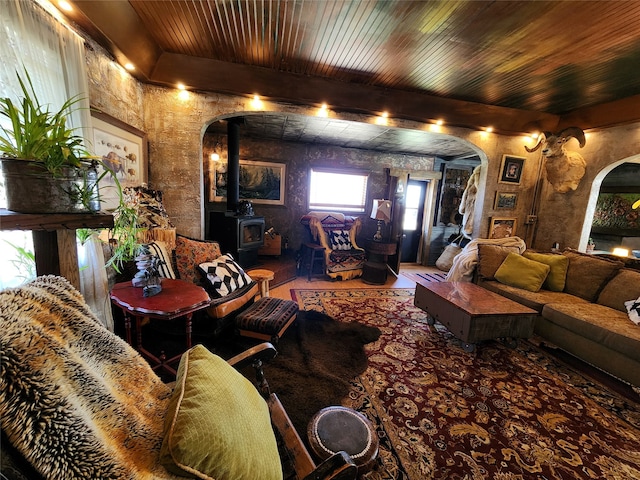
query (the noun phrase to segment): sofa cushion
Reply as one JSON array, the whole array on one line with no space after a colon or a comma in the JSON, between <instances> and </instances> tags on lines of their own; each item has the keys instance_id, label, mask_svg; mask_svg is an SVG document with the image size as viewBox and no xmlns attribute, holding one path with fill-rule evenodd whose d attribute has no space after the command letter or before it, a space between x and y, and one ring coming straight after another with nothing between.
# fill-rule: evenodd
<instances>
[{"instance_id":1,"label":"sofa cushion","mask_svg":"<svg viewBox=\"0 0 640 480\"><path fill-rule=\"evenodd\" d=\"M258 479L282 479L282 470L275 437L271 424L268 406L251 383L224 360L208 351L204 346L198 345L185 353L180 362L176 383L165 420L165 431L161 451L161 463L169 470L179 475L208 479L230 479L235 478Z\"/></svg>"},{"instance_id":2,"label":"sofa cushion","mask_svg":"<svg viewBox=\"0 0 640 480\"><path fill-rule=\"evenodd\" d=\"M637 271L623 268L604 286L597 299L597 303L603 305L613 308L623 312L627 311L625 307L625 302L636 298L640 297L640 271Z\"/></svg>"},{"instance_id":3,"label":"sofa cushion","mask_svg":"<svg viewBox=\"0 0 640 480\"><path fill-rule=\"evenodd\" d=\"M478 279L487 280L493 280L495 277L495 273L500 266L504 261L509 253L519 253L518 247L511 247L479 243L478 244L478 262L477 269Z\"/></svg>"},{"instance_id":4,"label":"sofa cushion","mask_svg":"<svg viewBox=\"0 0 640 480\"><path fill-rule=\"evenodd\" d=\"M224 297L240 288L252 283L251 277L244 271L240 265L236 263L230 254L219 256L217 259L199 264L198 268L205 281L205 288L211 293L217 296Z\"/></svg>"},{"instance_id":5,"label":"sofa cushion","mask_svg":"<svg viewBox=\"0 0 640 480\"><path fill-rule=\"evenodd\" d=\"M503 284L494 280L492 281L483 281L479 283L482 287L499 294L535 310L541 312L545 304L552 303L565 303L569 304L580 303L588 303L587 301L579 297L562 292L554 292L542 289L537 292L533 292Z\"/></svg>"},{"instance_id":6,"label":"sofa cushion","mask_svg":"<svg viewBox=\"0 0 640 480\"><path fill-rule=\"evenodd\" d=\"M585 299L594 303L600 291L608 280L610 280L623 265L622 262L605 259L597 256L582 253L571 249L567 249L562 253L569 258L565 287L564 292L575 295Z\"/></svg>"},{"instance_id":7,"label":"sofa cushion","mask_svg":"<svg viewBox=\"0 0 640 480\"><path fill-rule=\"evenodd\" d=\"M349 230L330 230L329 233L329 237L332 250L348 250L352 249L352 244L350 238L350 234Z\"/></svg>"},{"instance_id":8,"label":"sofa cushion","mask_svg":"<svg viewBox=\"0 0 640 480\"><path fill-rule=\"evenodd\" d=\"M562 303L551 303L544 306L542 313L546 320L564 328L635 360L640 362L640 327L630 321L626 313L601 305L593 303L568 304Z\"/></svg>"},{"instance_id":9,"label":"sofa cushion","mask_svg":"<svg viewBox=\"0 0 640 480\"><path fill-rule=\"evenodd\" d=\"M179 278L183 280L195 283L199 283L200 277L197 270L198 265L205 262L214 260L222 254L218 242L194 239L178 235L176 239L175 257Z\"/></svg>"},{"instance_id":10,"label":"sofa cushion","mask_svg":"<svg viewBox=\"0 0 640 480\"><path fill-rule=\"evenodd\" d=\"M495 279L501 283L535 292L539 291L549 273L550 269L549 265L532 260L515 253L509 253L504 261L497 270L495 274Z\"/></svg>"},{"instance_id":11,"label":"sofa cushion","mask_svg":"<svg viewBox=\"0 0 640 480\"><path fill-rule=\"evenodd\" d=\"M524 257L550 266L550 271L543 285L543 288L553 291L562 292L564 289L566 280L566 276L569 260L566 256L558 254L547 254L525 251L523 254Z\"/></svg>"},{"instance_id":12,"label":"sofa cushion","mask_svg":"<svg viewBox=\"0 0 640 480\"><path fill-rule=\"evenodd\" d=\"M158 257L161 263L158 267L158 271L161 277L166 278L175 279L177 278L173 268L173 261L172 257L169 253L167 247L165 243L161 241L155 241L148 244L149 249L150 253Z\"/></svg>"}]
</instances>

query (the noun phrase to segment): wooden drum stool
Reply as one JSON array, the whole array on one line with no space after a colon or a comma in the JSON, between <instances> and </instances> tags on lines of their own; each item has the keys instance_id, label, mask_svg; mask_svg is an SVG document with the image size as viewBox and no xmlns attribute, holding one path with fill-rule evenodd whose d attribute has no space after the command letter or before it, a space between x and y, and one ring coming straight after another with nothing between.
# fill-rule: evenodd
<instances>
[{"instance_id":1,"label":"wooden drum stool","mask_svg":"<svg viewBox=\"0 0 640 480\"><path fill-rule=\"evenodd\" d=\"M314 415L308 426L307 433L310 445L314 453L323 460L340 451L344 451L349 454L361 473L368 471L373 465L378 453L379 442L372 424L363 414L342 406L333 406L322 409Z\"/></svg>"},{"instance_id":2,"label":"wooden drum stool","mask_svg":"<svg viewBox=\"0 0 640 480\"><path fill-rule=\"evenodd\" d=\"M235 322L237 332L242 336L250 337L268 341L276 345L281 337L289 326L295 321L299 309L297 303L290 300L285 300L273 297L263 297L237 316Z\"/></svg>"}]
</instances>

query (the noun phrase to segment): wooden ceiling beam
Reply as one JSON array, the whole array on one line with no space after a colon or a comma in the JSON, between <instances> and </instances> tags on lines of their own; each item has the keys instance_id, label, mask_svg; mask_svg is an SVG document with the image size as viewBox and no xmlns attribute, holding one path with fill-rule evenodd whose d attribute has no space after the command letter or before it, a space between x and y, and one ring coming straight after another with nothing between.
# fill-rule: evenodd
<instances>
[{"instance_id":1,"label":"wooden ceiling beam","mask_svg":"<svg viewBox=\"0 0 640 480\"><path fill-rule=\"evenodd\" d=\"M345 111L375 115L388 110L390 117L429 123L442 118L448 125L479 129L491 126L495 132L507 134L519 134L556 129L559 120L558 116L541 112L535 112L438 97L408 91L394 90L335 81L322 78L279 72L268 69L168 53L162 53L150 78L150 82L173 87L180 82L191 89L240 95L258 94L270 100L307 105L319 105L326 102L333 111Z\"/></svg>"},{"instance_id":2,"label":"wooden ceiling beam","mask_svg":"<svg viewBox=\"0 0 640 480\"><path fill-rule=\"evenodd\" d=\"M138 80L147 82L162 51L146 28L133 8L128 1L97 2L89 0L75 0L73 3L76 8L73 12L64 13L73 20L95 40L113 54L117 62L124 66L128 61L135 66L135 71L131 72Z\"/></svg>"},{"instance_id":3,"label":"wooden ceiling beam","mask_svg":"<svg viewBox=\"0 0 640 480\"><path fill-rule=\"evenodd\" d=\"M580 108L561 116L559 121L558 130L572 126L577 126L585 130L603 128L632 123L640 121L640 95L636 95L615 101L590 107Z\"/></svg>"}]
</instances>

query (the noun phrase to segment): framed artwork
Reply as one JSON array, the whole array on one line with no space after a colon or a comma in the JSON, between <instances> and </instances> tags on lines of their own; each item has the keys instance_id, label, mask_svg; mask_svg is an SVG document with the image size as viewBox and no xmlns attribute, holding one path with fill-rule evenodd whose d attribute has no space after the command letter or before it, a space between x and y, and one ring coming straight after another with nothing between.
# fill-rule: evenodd
<instances>
[{"instance_id":1,"label":"framed artwork","mask_svg":"<svg viewBox=\"0 0 640 480\"><path fill-rule=\"evenodd\" d=\"M494 210L510 210L515 209L517 204L517 200L518 194L514 192L497 192L494 205Z\"/></svg>"},{"instance_id":2,"label":"framed artwork","mask_svg":"<svg viewBox=\"0 0 640 480\"><path fill-rule=\"evenodd\" d=\"M284 205L286 169L286 164L240 160L239 183L239 199L250 201L257 204ZM213 162L210 173L210 184L209 201L221 202L226 201L227 191L227 163Z\"/></svg>"},{"instance_id":3,"label":"framed artwork","mask_svg":"<svg viewBox=\"0 0 640 480\"><path fill-rule=\"evenodd\" d=\"M488 238L493 239L512 237L516 235L516 218L492 218L490 223L489 234Z\"/></svg>"},{"instance_id":4,"label":"framed artwork","mask_svg":"<svg viewBox=\"0 0 640 480\"><path fill-rule=\"evenodd\" d=\"M506 154L503 155L500 170L500 174L499 183L503 183L515 185L520 185L522 173L525 158Z\"/></svg>"},{"instance_id":5,"label":"framed artwork","mask_svg":"<svg viewBox=\"0 0 640 480\"><path fill-rule=\"evenodd\" d=\"M133 186L140 186L147 183L148 147L147 134L107 114L92 109L92 136L90 149L93 155L100 157L103 163L114 171L117 179L123 188ZM101 209L106 210L115 208L119 201L115 182L112 176L106 174L99 183L101 202ZM105 171L101 166L99 176Z\"/></svg>"}]
</instances>

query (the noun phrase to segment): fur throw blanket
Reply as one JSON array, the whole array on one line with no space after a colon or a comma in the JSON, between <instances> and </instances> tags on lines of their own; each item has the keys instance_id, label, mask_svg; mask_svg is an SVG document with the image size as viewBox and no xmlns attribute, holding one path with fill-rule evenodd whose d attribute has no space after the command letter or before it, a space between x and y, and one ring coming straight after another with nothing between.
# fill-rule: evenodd
<instances>
[{"instance_id":1,"label":"fur throw blanket","mask_svg":"<svg viewBox=\"0 0 640 480\"><path fill-rule=\"evenodd\" d=\"M520 237L508 237L497 239L475 239L470 241L458 255L454 258L452 266L446 277L445 281L464 281L468 282L472 281L474 270L478 262L478 244L485 244L498 245L504 247L509 247L513 249L514 253L522 254L526 249L526 244Z\"/></svg>"},{"instance_id":2,"label":"fur throw blanket","mask_svg":"<svg viewBox=\"0 0 640 480\"><path fill-rule=\"evenodd\" d=\"M125 342L102 326L86 305L80 293L64 278L47 275L21 287L0 292L0 414L1 426L11 442L45 479L178 479L158 464L159 451L162 441L164 418L171 391L154 373L142 357Z\"/></svg>"}]
</instances>

